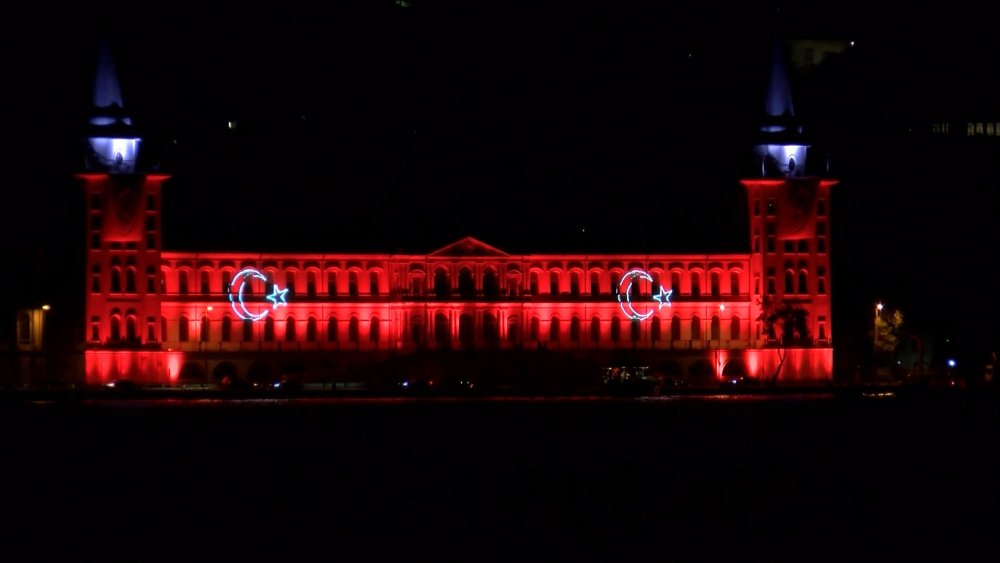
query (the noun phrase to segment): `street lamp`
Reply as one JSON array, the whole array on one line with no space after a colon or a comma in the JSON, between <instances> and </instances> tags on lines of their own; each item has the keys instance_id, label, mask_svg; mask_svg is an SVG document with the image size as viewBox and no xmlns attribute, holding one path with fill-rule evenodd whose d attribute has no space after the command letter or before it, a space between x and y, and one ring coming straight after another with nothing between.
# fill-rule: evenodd
<instances>
[{"instance_id":1,"label":"street lamp","mask_svg":"<svg viewBox=\"0 0 1000 563\"><path fill-rule=\"evenodd\" d=\"M874 329L873 332L873 350L877 353L878 345L878 322L880 313L884 307L884 303L878 302L875 307Z\"/></svg>"}]
</instances>

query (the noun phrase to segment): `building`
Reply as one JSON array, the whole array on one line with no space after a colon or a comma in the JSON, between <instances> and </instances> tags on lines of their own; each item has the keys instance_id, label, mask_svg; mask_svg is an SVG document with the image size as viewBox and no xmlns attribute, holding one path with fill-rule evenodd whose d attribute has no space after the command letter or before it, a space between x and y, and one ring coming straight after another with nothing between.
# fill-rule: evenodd
<instances>
[{"instance_id":1,"label":"building","mask_svg":"<svg viewBox=\"0 0 1000 563\"><path fill-rule=\"evenodd\" d=\"M743 180L750 214L746 254L512 254L470 237L421 254L229 253L175 252L162 248L161 193L169 187L169 174L145 170L139 157L141 142L125 112L110 58L106 53L98 73L86 171L79 173L86 195L87 250L85 376L90 385L126 378L145 384L174 385L186 381L270 380L289 375L308 382L369 381L378 373L395 379L416 370L440 374L541 365L556 367L535 374L543 379L574 366L643 365L666 375L699 377L703 383L745 375L792 385L831 382L833 371L829 221L831 180L814 175L807 142L796 124L784 65L774 64L760 141L752 148L758 174Z\"/></svg>"}]
</instances>

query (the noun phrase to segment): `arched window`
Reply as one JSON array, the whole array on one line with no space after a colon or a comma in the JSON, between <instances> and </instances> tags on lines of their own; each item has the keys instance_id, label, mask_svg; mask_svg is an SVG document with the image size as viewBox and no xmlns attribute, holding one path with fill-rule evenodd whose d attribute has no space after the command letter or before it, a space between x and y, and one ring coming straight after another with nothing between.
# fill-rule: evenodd
<instances>
[{"instance_id":1,"label":"arched window","mask_svg":"<svg viewBox=\"0 0 1000 563\"><path fill-rule=\"evenodd\" d=\"M423 325L419 316L415 315L410 319L410 333L411 339L413 343L418 344L422 341Z\"/></svg>"},{"instance_id":2,"label":"arched window","mask_svg":"<svg viewBox=\"0 0 1000 563\"><path fill-rule=\"evenodd\" d=\"M740 294L740 278L739 273L734 271L735 272L730 272L730 291L731 295L735 296Z\"/></svg>"},{"instance_id":3,"label":"arched window","mask_svg":"<svg viewBox=\"0 0 1000 563\"><path fill-rule=\"evenodd\" d=\"M184 295L188 294L189 290L189 274L187 270L182 270L178 272L178 293ZM248 286L251 284L247 284Z\"/></svg>"},{"instance_id":4,"label":"arched window","mask_svg":"<svg viewBox=\"0 0 1000 563\"><path fill-rule=\"evenodd\" d=\"M697 297L701 295L700 284L700 272L692 272L690 276L691 282L691 296Z\"/></svg>"},{"instance_id":5,"label":"arched window","mask_svg":"<svg viewBox=\"0 0 1000 563\"><path fill-rule=\"evenodd\" d=\"M351 317L349 321L348 330L348 338L349 342L354 343L358 343L360 339L359 338L359 321L357 317Z\"/></svg>"},{"instance_id":6,"label":"arched window","mask_svg":"<svg viewBox=\"0 0 1000 563\"><path fill-rule=\"evenodd\" d=\"M681 321L678 315L674 315L671 320L671 325L670 329L671 333L671 341L677 341L681 340Z\"/></svg>"},{"instance_id":7,"label":"arched window","mask_svg":"<svg viewBox=\"0 0 1000 563\"><path fill-rule=\"evenodd\" d=\"M570 273L570 295L575 297L580 295L580 289L581 273L576 271Z\"/></svg>"},{"instance_id":8,"label":"arched window","mask_svg":"<svg viewBox=\"0 0 1000 563\"><path fill-rule=\"evenodd\" d=\"M472 315L469 313L462 313L459 317L459 343L465 348L471 348L474 344L474 321Z\"/></svg>"},{"instance_id":9,"label":"arched window","mask_svg":"<svg viewBox=\"0 0 1000 563\"><path fill-rule=\"evenodd\" d=\"M459 272L458 288L460 297L467 299L475 298L475 286L472 273L469 268L463 267ZM460 325L461 323L461 317L460 319Z\"/></svg>"},{"instance_id":10,"label":"arched window","mask_svg":"<svg viewBox=\"0 0 1000 563\"><path fill-rule=\"evenodd\" d=\"M307 342L315 342L317 339L317 320L313 317L309 317L307 320L306 334L306 338Z\"/></svg>"},{"instance_id":11,"label":"arched window","mask_svg":"<svg viewBox=\"0 0 1000 563\"><path fill-rule=\"evenodd\" d=\"M733 316L731 320L730 338L734 340L739 340L741 337L741 332L740 321L739 317Z\"/></svg>"},{"instance_id":12,"label":"arched window","mask_svg":"<svg viewBox=\"0 0 1000 563\"><path fill-rule=\"evenodd\" d=\"M532 317L530 321L529 328L529 340L535 341L539 340L540 326L540 321L538 317Z\"/></svg>"},{"instance_id":13,"label":"arched window","mask_svg":"<svg viewBox=\"0 0 1000 563\"><path fill-rule=\"evenodd\" d=\"M138 336L136 322L136 318L134 314L127 314L125 320L125 328L126 340L129 342L135 342L138 340Z\"/></svg>"},{"instance_id":14,"label":"arched window","mask_svg":"<svg viewBox=\"0 0 1000 563\"><path fill-rule=\"evenodd\" d=\"M507 338L511 344L517 344L519 341L519 326L518 322L516 318L512 317L508 319Z\"/></svg>"},{"instance_id":15,"label":"arched window","mask_svg":"<svg viewBox=\"0 0 1000 563\"><path fill-rule=\"evenodd\" d=\"M229 293L229 288L232 281L233 276L233 272L229 270L222 270L220 274L220 279L221 283L220 288L220 293L225 294Z\"/></svg>"},{"instance_id":16,"label":"arched window","mask_svg":"<svg viewBox=\"0 0 1000 563\"><path fill-rule=\"evenodd\" d=\"M710 329L711 335L711 340L721 340L721 323L719 315L713 315L711 321Z\"/></svg>"},{"instance_id":17,"label":"arched window","mask_svg":"<svg viewBox=\"0 0 1000 563\"><path fill-rule=\"evenodd\" d=\"M440 268L435 271L434 278L434 291L437 298L444 299L450 296L450 285L447 272L444 268Z\"/></svg>"},{"instance_id":18,"label":"arched window","mask_svg":"<svg viewBox=\"0 0 1000 563\"><path fill-rule=\"evenodd\" d=\"M380 279L379 272L375 271L371 271L369 274L369 294L372 296L380 296Z\"/></svg>"},{"instance_id":19,"label":"arched window","mask_svg":"<svg viewBox=\"0 0 1000 563\"><path fill-rule=\"evenodd\" d=\"M359 293L358 282L358 271L351 271L349 274L349 297L353 298L357 298Z\"/></svg>"},{"instance_id":20,"label":"arched window","mask_svg":"<svg viewBox=\"0 0 1000 563\"><path fill-rule=\"evenodd\" d=\"M784 294L790 294L794 293L794 273L790 270L786 270L784 277Z\"/></svg>"},{"instance_id":21,"label":"arched window","mask_svg":"<svg viewBox=\"0 0 1000 563\"><path fill-rule=\"evenodd\" d=\"M206 295L210 294L209 272L205 270L199 271L199 280L200 290L201 294Z\"/></svg>"},{"instance_id":22,"label":"arched window","mask_svg":"<svg viewBox=\"0 0 1000 563\"><path fill-rule=\"evenodd\" d=\"M529 273L529 295L535 296L539 294L539 274L536 270Z\"/></svg>"},{"instance_id":23,"label":"arched window","mask_svg":"<svg viewBox=\"0 0 1000 563\"><path fill-rule=\"evenodd\" d=\"M630 324L630 328L631 338L632 342L638 342L641 337L641 320L632 318Z\"/></svg>"},{"instance_id":24,"label":"arched window","mask_svg":"<svg viewBox=\"0 0 1000 563\"><path fill-rule=\"evenodd\" d=\"M610 333L611 339L613 342L617 342L620 340L621 324L621 320L616 314L611 320Z\"/></svg>"},{"instance_id":25,"label":"arched window","mask_svg":"<svg viewBox=\"0 0 1000 563\"><path fill-rule=\"evenodd\" d=\"M659 316L655 316L651 319L650 326L651 340L655 342L661 340L661 322Z\"/></svg>"},{"instance_id":26,"label":"arched window","mask_svg":"<svg viewBox=\"0 0 1000 563\"><path fill-rule=\"evenodd\" d=\"M808 288L807 274L806 271L800 271L798 275L798 293L804 295L809 293Z\"/></svg>"},{"instance_id":27,"label":"arched window","mask_svg":"<svg viewBox=\"0 0 1000 563\"><path fill-rule=\"evenodd\" d=\"M336 342L338 339L338 323L336 317L330 316L327 323L326 337L327 341L332 342Z\"/></svg>"},{"instance_id":28,"label":"arched window","mask_svg":"<svg viewBox=\"0 0 1000 563\"><path fill-rule=\"evenodd\" d=\"M447 347L450 343L451 338L450 327L450 323L447 315L441 312L435 313L434 326L435 343L440 347Z\"/></svg>"},{"instance_id":29,"label":"arched window","mask_svg":"<svg viewBox=\"0 0 1000 563\"><path fill-rule=\"evenodd\" d=\"M286 271L285 276L285 285L284 289L288 290L290 297L294 297L296 293L296 277L294 271Z\"/></svg>"},{"instance_id":30,"label":"arched window","mask_svg":"<svg viewBox=\"0 0 1000 563\"><path fill-rule=\"evenodd\" d=\"M285 342L296 342L296 326L295 319L291 317L287 317L285 323Z\"/></svg>"},{"instance_id":31,"label":"arched window","mask_svg":"<svg viewBox=\"0 0 1000 563\"><path fill-rule=\"evenodd\" d=\"M593 297L596 297L600 295L600 277L599 273L595 272L591 272L590 277L590 292Z\"/></svg>"},{"instance_id":32,"label":"arched window","mask_svg":"<svg viewBox=\"0 0 1000 563\"><path fill-rule=\"evenodd\" d=\"M338 294L338 279L336 271L328 271L326 276L327 278L327 294L329 298L335 298Z\"/></svg>"},{"instance_id":33,"label":"arched window","mask_svg":"<svg viewBox=\"0 0 1000 563\"><path fill-rule=\"evenodd\" d=\"M560 294L560 276L559 272L552 271L554 272L550 272L550 284L549 293L554 296Z\"/></svg>"},{"instance_id":34,"label":"arched window","mask_svg":"<svg viewBox=\"0 0 1000 563\"><path fill-rule=\"evenodd\" d=\"M121 318L118 314L113 314L110 318L110 330L111 328L110 341L117 342L121 340Z\"/></svg>"},{"instance_id":35,"label":"arched window","mask_svg":"<svg viewBox=\"0 0 1000 563\"><path fill-rule=\"evenodd\" d=\"M483 315L483 340L489 343L496 343L499 339L498 324L495 316L492 313L486 312Z\"/></svg>"},{"instance_id":36,"label":"arched window","mask_svg":"<svg viewBox=\"0 0 1000 563\"><path fill-rule=\"evenodd\" d=\"M208 342L210 338L210 322L207 316L203 316L201 319L200 328L200 342Z\"/></svg>"},{"instance_id":37,"label":"arched window","mask_svg":"<svg viewBox=\"0 0 1000 563\"><path fill-rule=\"evenodd\" d=\"M307 271L307 296L310 298L315 298L317 294L317 286L316 271Z\"/></svg>"},{"instance_id":38,"label":"arched window","mask_svg":"<svg viewBox=\"0 0 1000 563\"><path fill-rule=\"evenodd\" d=\"M121 293L122 287L122 271L119 266L115 266L111 268L111 282L110 293Z\"/></svg>"},{"instance_id":39,"label":"arched window","mask_svg":"<svg viewBox=\"0 0 1000 563\"><path fill-rule=\"evenodd\" d=\"M681 275L679 271L672 271L670 275L671 287L674 296L680 295L681 290Z\"/></svg>"},{"instance_id":40,"label":"arched window","mask_svg":"<svg viewBox=\"0 0 1000 563\"><path fill-rule=\"evenodd\" d=\"M178 320L178 340L182 342L187 342L189 339L189 322L187 316L181 315Z\"/></svg>"},{"instance_id":41,"label":"arched window","mask_svg":"<svg viewBox=\"0 0 1000 563\"><path fill-rule=\"evenodd\" d=\"M591 319L590 333L592 342L596 343L600 341L600 336L601 332L600 327L600 321L599 317L595 316Z\"/></svg>"},{"instance_id":42,"label":"arched window","mask_svg":"<svg viewBox=\"0 0 1000 563\"><path fill-rule=\"evenodd\" d=\"M264 322L264 341L269 342L273 342L275 338L275 322L273 317L267 316Z\"/></svg>"},{"instance_id":43,"label":"arched window","mask_svg":"<svg viewBox=\"0 0 1000 563\"><path fill-rule=\"evenodd\" d=\"M701 322L699 317L696 315L691 318L691 340L699 340L702 338L701 333Z\"/></svg>"},{"instance_id":44,"label":"arched window","mask_svg":"<svg viewBox=\"0 0 1000 563\"><path fill-rule=\"evenodd\" d=\"M495 270L491 268L487 268L483 274L483 292L486 298L491 299L496 299L499 295L499 283L497 274Z\"/></svg>"},{"instance_id":45,"label":"arched window","mask_svg":"<svg viewBox=\"0 0 1000 563\"><path fill-rule=\"evenodd\" d=\"M369 341L374 344L378 344L380 340L380 321L378 317L372 317L369 324Z\"/></svg>"},{"instance_id":46,"label":"arched window","mask_svg":"<svg viewBox=\"0 0 1000 563\"><path fill-rule=\"evenodd\" d=\"M710 274L710 291L712 296L716 297L720 296L721 292L721 287L720 274L716 271L712 271Z\"/></svg>"},{"instance_id":47,"label":"arched window","mask_svg":"<svg viewBox=\"0 0 1000 563\"><path fill-rule=\"evenodd\" d=\"M130 265L125 271L125 293L136 293L136 268Z\"/></svg>"},{"instance_id":48,"label":"arched window","mask_svg":"<svg viewBox=\"0 0 1000 563\"><path fill-rule=\"evenodd\" d=\"M549 340L553 342L558 342L560 339L560 320L556 317L552 317L550 321L550 329Z\"/></svg>"},{"instance_id":49,"label":"arched window","mask_svg":"<svg viewBox=\"0 0 1000 563\"><path fill-rule=\"evenodd\" d=\"M254 338L253 334L254 322L248 319L242 320L242 342L252 342Z\"/></svg>"},{"instance_id":50,"label":"arched window","mask_svg":"<svg viewBox=\"0 0 1000 563\"><path fill-rule=\"evenodd\" d=\"M232 338L232 319L228 315L223 317L221 325L221 340L224 342L230 342Z\"/></svg>"},{"instance_id":51,"label":"arched window","mask_svg":"<svg viewBox=\"0 0 1000 563\"><path fill-rule=\"evenodd\" d=\"M572 342L576 343L580 341L581 323L579 318L575 316L571 317L570 332L570 338Z\"/></svg>"}]
</instances>

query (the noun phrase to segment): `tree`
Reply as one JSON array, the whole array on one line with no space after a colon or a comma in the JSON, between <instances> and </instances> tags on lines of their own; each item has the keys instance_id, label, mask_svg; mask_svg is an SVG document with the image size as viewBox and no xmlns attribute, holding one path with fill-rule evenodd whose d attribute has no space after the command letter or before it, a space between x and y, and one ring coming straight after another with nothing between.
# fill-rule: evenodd
<instances>
[{"instance_id":1,"label":"tree","mask_svg":"<svg viewBox=\"0 0 1000 563\"><path fill-rule=\"evenodd\" d=\"M761 322L769 340L773 340L777 343L778 353L778 362L769 382L775 384L784 363L788 345L810 345L811 341L807 323L808 311L799 304L785 301L771 296L765 296L761 302L761 313L757 320Z\"/></svg>"},{"instance_id":2,"label":"tree","mask_svg":"<svg viewBox=\"0 0 1000 563\"><path fill-rule=\"evenodd\" d=\"M894 353L898 345L902 330L903 320L903 315L898 309L891 312L885 310L876 315L874 326L874 345L876 353L889 354Z\"/></svg>"}]
</instances>

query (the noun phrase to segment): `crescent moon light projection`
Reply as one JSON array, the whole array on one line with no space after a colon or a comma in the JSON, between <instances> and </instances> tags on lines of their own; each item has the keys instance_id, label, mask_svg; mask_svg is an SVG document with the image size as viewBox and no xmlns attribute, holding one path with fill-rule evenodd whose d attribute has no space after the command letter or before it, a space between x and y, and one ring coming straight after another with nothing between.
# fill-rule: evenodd
<instances>
[{"instance_id":1,"label":"crescent moon light projection","mask_svg":"<svg viewBox=\"0 0 1000 563\"><path fill-rule=\"evenodd\" d=\"M617 290L617 295L620 306L624 314L630 318L637 320L644 320L650 317L654 312L652 309L644 313L639 313L635 308L631 300L631 296L633 285L639 283L639 279L644 279L652 283L653 279L648 273L640 269L633 269L628 271L624 274L619 282Z\"/></svg>"},{"instance_id":2,"label":"crescent moon light projection","mask_svg":"<svg viewBox=\"0 0 1000 563\"><path fill-rule=\"evenodd\" d=\"M247 284L256 279L266 283L267 279L263 273L254 268L245 268L235 275L229 285L229 299L234 312L240 319L255 321L265 318L270 310L266 308L257 313L252 312L247 306L244 298L244 294ZM274 284L272 293L265 298L273 303L271 309L275 309L281 305L287 306L287 295L288 289L280 289L278 285Z\"/></svg>"}]
</instances>

